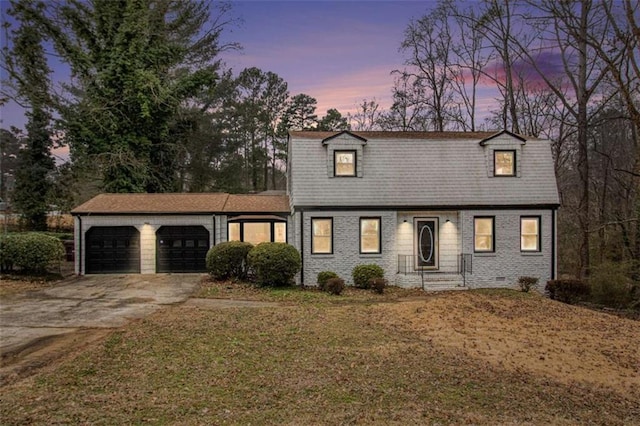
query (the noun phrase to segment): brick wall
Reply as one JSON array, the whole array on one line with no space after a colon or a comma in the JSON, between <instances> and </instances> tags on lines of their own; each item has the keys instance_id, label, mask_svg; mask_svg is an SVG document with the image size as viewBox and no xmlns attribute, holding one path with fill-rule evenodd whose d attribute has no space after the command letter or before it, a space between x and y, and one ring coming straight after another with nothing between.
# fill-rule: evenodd
<instances>
[{"instance_id":1,"label":"brick wall","mask_svg":"<svg viewBox=\"0 0 640 426\"><path fill-rule=\"evenodd\" d=\"M551 279L552 251L552 210L477 210L461 212L462 217L463 253L472 253L472 261L473 273L467 276L467 285L472 288L509 287L515 287L519 276L530 276L539 278L539 287L543 288L547 280ZM495 216L495 253L474 253L474 216ZM541 216L541 252L520 252L520 216Z\"/></svg>"}]
</instances>

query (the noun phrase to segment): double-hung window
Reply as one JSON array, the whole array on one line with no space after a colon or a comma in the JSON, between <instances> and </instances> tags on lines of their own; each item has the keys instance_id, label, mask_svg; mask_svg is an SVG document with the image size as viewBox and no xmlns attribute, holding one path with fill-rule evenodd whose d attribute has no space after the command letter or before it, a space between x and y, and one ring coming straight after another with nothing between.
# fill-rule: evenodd
<instances>
[{"instance_id":1,"label":"double-hung window","mask_svg":"<svg viewBox=\"0 0 640 426\"><path fill-rule=\"evenodd\" d=\"M516 176L516 151L512 150L495 150L494 153L494 176Z\"/></svg>"},{"instance_id":2,"label":"double-hung window","mask_svg":"<svg viewBox=\"0 0 640 426\"><path fill-rule=\"evenodd\" d=\"M375 218L360 218L360 253L365 254L374 254L381 253L381 218L377 217Z\"/></svg>"},{"instance_id":3,"label":"double-hung window","mask_svg":"<svg viewBox=\"0 0 640 426\"><path fill-rule=\"evenodd\" d=\"M352 177L356 176L356 157L357 155L356 151L334 151L334 176L339 177Z\"/></svg>"},{"instance_id":4,"label":"double-hung window","mask_svg":"<svg viewBox=\"0 0 640 426\"><path fill-rule=\"evenodd\" d=\"M533 217L521 217L520 223L521 235L521 251L526 252L537 252L541 251L540 236L540 216L535 216Z\"/></svg>"},{"instance_id":5,"label":"double-hung window","mask_svg":"<svg viewBox=\"0 0 640 426\"><path fill-rule=\"evenodd\" d=\"M311 254L333 254L333 238L332 234L333 228L333 218L312 218L311 221Z\"/></svg>"},{"instance_id":6,"label":"double-hung window","mask_svg":"<svg viewBox=\"0 0 640 426\"><path fill-rule=\"evenodd\" d=\"M474 217L474 252L495 252L495 217Z\"/></svg>"}]
</instances>

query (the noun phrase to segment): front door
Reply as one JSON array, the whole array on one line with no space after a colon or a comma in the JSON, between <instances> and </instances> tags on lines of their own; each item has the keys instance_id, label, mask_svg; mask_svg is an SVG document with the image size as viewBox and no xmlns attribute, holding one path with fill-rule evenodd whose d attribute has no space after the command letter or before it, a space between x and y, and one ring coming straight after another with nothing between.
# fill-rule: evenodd
<instances>
[{"instance_id":1,"label":"front door","mask_svg":"<svg viewBox=\"0 0 640 426\"><path fill-rule=\"evenodd\" d=\"M439 268L438 259L438 218L414 218L415 241L414 246L415 270L424 269L429 269L434 270Z\"/></svg>"}]
</instances>

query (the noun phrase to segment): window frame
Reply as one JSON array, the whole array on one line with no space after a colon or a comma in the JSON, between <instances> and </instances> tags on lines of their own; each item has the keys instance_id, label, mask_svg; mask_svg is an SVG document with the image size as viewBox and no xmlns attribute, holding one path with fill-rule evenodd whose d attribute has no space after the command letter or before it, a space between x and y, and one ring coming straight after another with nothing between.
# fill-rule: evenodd
<instances>
[{"instance_id":1,"label":"window frame","mask_svg":"<svg viewBox=\"0 0 640 426\"><path fill-rule=\"evenodd\" d=\"M495 237L496 223L495 216L474 216L474 220L473 225L474 225L473 236L474 253L496 253L496 235ZM476 219L491 219L492 230L491 239L491 249L484 249L478 250L476 245L477 229Z\"/></svg>"},{"instance_id":2,"label":"window frame","mask_svg":"<svg viewBox=\"0 0 640 426\"><path fill-rule=\"evenodd\" d=\"M373 254L382 254L382 240L381 236L382 234L381 230L382 223L381 216L367 216L359 218L359 253L364 255ZM378 220L378 229L377 233L378 243L378 251L363 251L363 247L362 244L363 240L362 225L364 220Z\"/></svg>"},{"instance_id":3,"label":"window frame","mask_svg":"<svg viewBox=\"0 0 640 426\"><path fill-rule=\"evenodd\" d=\"M537 253L542 251L541 242L541 215L526 215L524 216L520 216L520 251L524 253ZM522 240L523 236L523 220L537 220L537 234L536 245L537 245L536 249L524 249ZM531 233L526 235L532 235Z\"/></svg>"},{"instance_id":4,"label":"window frame","mask_svg":"<svg viewBox=\"0 0 640 426\"><path fill-rule=\"evenodd\" d=\"M245 233L244 224L247 223L268 223L270 228L270 242L275 242L275 223L283 223L285 227L285 243L288 243L288 222L284 217L282 220L272 219L262 219L258 218L254 219L246 218L245 219L233 220L228 220L227 225L227 241L239 241L244 242L244 231ZM230 228L232 224L239 224L239 240L231 240L230 237L231 233Z\"/></svg>"},{"instance_id":5,"label":"window frame","mask_svg":"<svg viewBox=\"0 0 640 426\"><path fill-rule=\"evenodd\" d=\"M357 177L357 150L333 150L333 177ZM345 153L349 153L353 155L353 174L337 174L337 155Z\"/></svg>"},{"instance_id":6,"label":"window frame","mask_svg":"<svg viewBox=\"0 0 640 426\"><path fill-rule=\"evenodd\" d=\"M493 173L494 177L513 177L517 176L517 154L516 150L493 150ZM513 165L511 174L497 174L497 155L501 153L511 153L513 158Z\"/></svg>"},{"instance_id":7,"label":"window frame","mask_svg":"<svg viewBox=\"0 0 640 426\"><path fill-rule=\"evenodd\" d=\"M334 254L334 230L333 223L334 225L333 217L310 217L310 236L311 234L310 243L310 253L313 255L330 255ZM314 238L316 237L314 234L314 222L317 220L328 220L330 223L330 251L326 252L318 252L314 251Z\"/></svg>"}]
</instances>

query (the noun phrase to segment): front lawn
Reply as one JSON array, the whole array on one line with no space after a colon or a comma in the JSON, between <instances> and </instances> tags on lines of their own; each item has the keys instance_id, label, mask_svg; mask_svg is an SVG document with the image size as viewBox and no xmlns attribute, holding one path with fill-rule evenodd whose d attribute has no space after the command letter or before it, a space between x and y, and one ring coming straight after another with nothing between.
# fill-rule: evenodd
<instances>
[{"instance_id":1,"label":"front lawn","mask_svg":"<svg viewBox=\"0 0 640 426\"><path fill-rule=\"evenodd\" d=\"M286 301L280 307L209 309L187 304L169 307L115 331L79 356L50 367L25 380L2 388L0 414L4 424L122 424L126 423L185 424L521 424L640 424L640 384L639 323L525 294L510 292L459 292L428 295L416 300L384 303L367 302L335 303L336 297L307 291L291 296L296 289L264 291L261 297ZM293 302L292 297L314 297L313 303Z\"/></svg>"}]
</instances>

